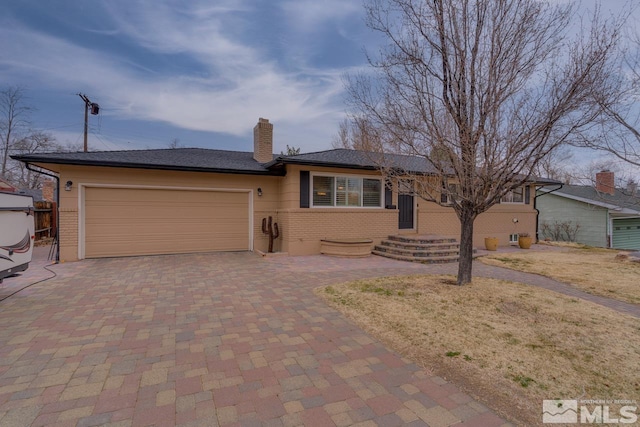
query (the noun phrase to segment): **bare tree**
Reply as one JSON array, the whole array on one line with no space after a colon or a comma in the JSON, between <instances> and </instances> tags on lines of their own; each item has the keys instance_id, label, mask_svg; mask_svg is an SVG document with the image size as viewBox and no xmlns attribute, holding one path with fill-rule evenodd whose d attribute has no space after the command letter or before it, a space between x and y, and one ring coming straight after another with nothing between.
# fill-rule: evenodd
<instances>
[{"instance_id":1,"label":"bare tree","mask_svg":"<svg viewBox=\"0 0 640 427\"><path fill-rule=\"evenodd\" d=\"M554 179L568 184L570 180L570 162L574 155L567 145L557 149L551 152L538 163L534 170L535 175L539 177Z\"/></svg>"},{"instance_id":2,"label":"bare tree","mask_svg":"<svg viewBox=\"0 0 640 427\"><path fill-rule=\"evenodd\" d=\"M477 216L495 204L510 191L525 184L543 159L566 142L575 132L591 123L599 110L590 100L590 95L611 70L609 60L618 40L620 23L604 22L597 13L579 36L571 37L567 31L574 15L571 6L535 0L372 0L365 5L368 26L383 35L388 43L374 55L367 55L374 74L362 74L348 79L349 100L355 116L365 118L376 131L382 152L397 152L423 157L434 171L430 179L396 167L383 169L383 173L400 177L413 176L420 187L417 191L420 197L436 203L450 202L461 224L460 255L457 284L470 283L472 276L473 226Z\"/></svg>"},{"instance_id":3,"label":"bare tree","mask_svg":"<svg viewBox=\"0 0 640 427\"><path fill-rule=\"evenodd\" d=\"M14 154L29 154L43 152L55 152L64 151L62 146L60 146L52 135L44 132L35 131L31 131L28 135L20 140L13 146L12 150ZM25 163L9 159L8 164L10 167L10 176L11 182L21 188L37 189L41 188L44 179L43 175L27 168Z\"/></svg>"},{"instance_id":4,"label":"bare tree","mask_svg":"<svg viewBox=\"0 0 640 427\"><path fill-rule=\"evenodd\" d=\"M617 70L609 76L609 84L601 87L593 93L594 100L603 110L596 127L582 134L582 138L576 141L576 145L602 151L628 163L632 165L640 167L640 112L637 106L637 102L640 95L640 35L636 34L630 38L628 48L620 52L617 58Z\"/></svg>"},{"instance_id":5,"label":"bare tree","mask_svg":"<svg viewBox=\"0 0 640 427\"><path fill-rule=\"evenodd\" d=\"M331 145L335 148L345 148L369 152L380 152L383 148L380 144L380 137L378 134L379 130L366 117L349 117L340 122L338 132L334 137Z\"/></svg>"},{"instance_id":6,"label":"bare tree","mask_svg":"<svg viewBox=\"0 0 640 427\"><path fill-rule=\"evenodd\" d=\"M574 223L569 220L567 221L555 221L551 222L547 221L543 221L540 225L541 234L547 239L554 241L560 241L575 242L577 238L578 233L581 228L581 226L579 222Z\"/></svg>"},{"instance_id":7,"label":"bare tree","mask_svg":"<svg viewBox=\"0 0 640 427\"><path fill-rule=\"evenodd\" d=\"M13 147L24 138L29 126L29 117L33 108L24 104L24 89L18 86L12 86L0 91L0 135L2 147L2 153L0 175L6 178L8 164L10 153Z\"/></svg>"},{"instance_id":8,"label":"bare tree","mask_svg":"<svg viewBox=\"0 0 640 427\"><path fill-rule=\"evenodd\" d=\"M350 120L346 118L339 123L338 130L337 134L333 137L332 144L332 148L352 148L352 138L351 125Z\"/></svg>"},{"instance_id":9,"label":"bare tree","mask_svg":"<svg viewBox=\"0 0 640 427\"><path fill-rule=\"evenodd\" d=\"M291 148L287 143L286 148L286 150L285 151L281 151L280 155L293 156L298 155L300 154L300 150L299 146L297 149L295 146L291 146Z\"/></svg>"},{"instance_id":10,"label":"bare tree","mask_svg":"<svg viewBox=\"0 0 640 427\"><path fill-rule=\"evenodd\" d=\"M184 145L181 143L179 138L173 138L168 145L169 150L170 149L173 149L184 148Z\"/></svg>"}]
</instances>

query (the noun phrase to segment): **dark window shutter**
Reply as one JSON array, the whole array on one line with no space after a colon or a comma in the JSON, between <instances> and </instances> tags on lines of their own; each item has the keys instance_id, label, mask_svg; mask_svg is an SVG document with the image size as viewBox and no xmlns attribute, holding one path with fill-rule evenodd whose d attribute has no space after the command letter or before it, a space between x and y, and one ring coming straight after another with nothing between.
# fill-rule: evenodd
<instances>
[{"instance_id":1,"label":"dark window shutter","mask_svg":"<svg viewBox=\"0 0 640 427\"><path fill-rule=\"evenodd\" d=\"M524 200L525 204L530 204L530 198L531 196L530 187L528 184L525 188L525 195Z\"/></svg>"},{"instance_id":2,"label":"dark window shutter","mask_svg":"<svg viewBox=\"0 0 640 427\"><path fill-rule=\"evenodd\" d=\"M309 171L300 171L300 208L310 208L310 196L309 192L310 184L310 175Z\"/></svg>"},{"instance_id":3,"label":"dark window shutter","mask_svg":"<svg viewBox=\"0 0 640 427\"><path fill-rule=\"evenodd\" d=\"M392 193L391 182L387 181L385 183L385 207L390 207L393 203L393 197Z\"/></svg>"},{"instance_id":4,"label":"dark window shutter","mask_svg":"<svg viewBox=\"0 0 640 427\"><path fill-rule=\"evenodd\" d=\"M448 201L447 189L446 182L445 180L442 180L442 188L440 196L440 202L444 204L446 204Z\"/></svg>"}]
</instances>

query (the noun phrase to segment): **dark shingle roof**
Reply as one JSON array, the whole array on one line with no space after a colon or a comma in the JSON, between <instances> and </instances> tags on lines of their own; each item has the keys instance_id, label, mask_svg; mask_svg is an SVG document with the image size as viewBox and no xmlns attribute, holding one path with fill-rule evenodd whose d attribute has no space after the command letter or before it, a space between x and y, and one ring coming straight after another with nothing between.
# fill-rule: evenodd
<instances>
[{"instance_id":1,"label":"dark shingle roof","mask_svg":"<svg viewBox=\"0 0 640 427\"><path fill-rule=\"evenodd\" d=\"M594 187L590 186L568 185L564 185L561 189L552 193L560 196L565 195L592 201L597 205L609 205L634 210L640 212L640 196L636 193L635 195L623 189L616 189L613 195L597 191Z\"/></svg>"},{"instance_id":2,"label":"dark shingle roof","mask_svg":"<svg viewBox=\"0 0 640 427\"><path fill-rule=\"evenodd\" d=\"M279 163L303 164L336 167L366 169L372 170L376 169L381 165L416 173L437 173L436 169L423 157L394 154L384 154L345 149L334 149L330 150L303 154L292 156L280 156L266 166Z\"/></svg>"},{"instance_id":3,"label":"dark shingle roof","mask_svg":"<svg viewBox=\"0 0 640 427\"><path fill-rule=\"evenodd\" d=\"M122 167L177 170L259 174L272 174L269 170L253 158L253 153L249 152L228 151L197 148L179 148L175 149L162 149L119 151L59 153L28 154L13 156L16 160L33 163L65 164Z\"/></svg>"},{"instance_id":4,"label":"dark shingle roof","mask_svg":"<svg viewBox=\"0 0 640 427\"><path fill-rule=\"evenodd\" d=\"M12 156L16 160L32 163L64 164L98 166L172 170L274 175L284 173L282 165L293 164L369 170L376 170L381 166L418 174L435 174L439 173L425 157L394 154L385 154L346 149L335 149L291 156L276 156L272 162L262 164L253 159L253 152L230 151L198 148L178 148L176 149L162 149L92 152L54 153L28 154ZM544 184L560 183L555 181L533 178L533 182Z\"/></svg>"}]
</instances>

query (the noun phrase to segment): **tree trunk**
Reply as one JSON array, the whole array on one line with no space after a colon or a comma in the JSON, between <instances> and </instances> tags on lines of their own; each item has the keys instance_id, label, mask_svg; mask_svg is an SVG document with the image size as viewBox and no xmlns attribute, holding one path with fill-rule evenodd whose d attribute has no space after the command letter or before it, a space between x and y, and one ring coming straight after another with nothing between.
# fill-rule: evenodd
<instances>
[{"instance_id":1,"label":"tree trunk","mask_svg":"<svg viewBox=\"0 0 640 427\"><path fill-rule=\"evenodd\" d=\"M459 255L459 265L457 279L457 285L463 285L471 283L472 277L473 245L473 229L476 216L471 209L462 207L463 211L459 213L459 218L461 226L460 248Z\"/></svg>"}]
</instances>

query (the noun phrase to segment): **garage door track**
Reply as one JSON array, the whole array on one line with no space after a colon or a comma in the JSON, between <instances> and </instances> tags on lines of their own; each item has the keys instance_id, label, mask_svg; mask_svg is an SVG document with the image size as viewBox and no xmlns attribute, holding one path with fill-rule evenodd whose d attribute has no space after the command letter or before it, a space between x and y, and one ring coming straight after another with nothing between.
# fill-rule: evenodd
<instances>
[{"instance_id":1,"label":"garage door track","mask_svg":"<svg viewBox=\"0 0 640 427\"><path fill-rule=\"evenodd\" d=\"M505 421L446 381L396 355L315 296L311 290L318 286L371 275L418 273L422 267L374 257L350 262L318 256L290 260L264 259L250 252L90 260L55 266L58 277L25 290L0 304L0 425L5 426L259 426L379 426L430 425L502 426Z\"/></svg>"}]
</instances>

